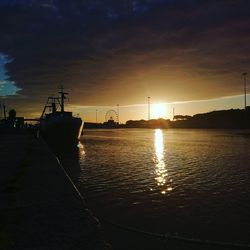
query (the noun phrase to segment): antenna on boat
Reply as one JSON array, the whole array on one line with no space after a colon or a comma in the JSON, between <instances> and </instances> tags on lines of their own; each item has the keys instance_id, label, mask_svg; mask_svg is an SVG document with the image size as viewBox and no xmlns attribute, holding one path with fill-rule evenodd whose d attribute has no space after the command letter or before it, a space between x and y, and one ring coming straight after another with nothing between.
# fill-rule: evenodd
<instances>
[{"instance_id":1,"label":"antenna on boat","mask_svg":"<svg viewBox=\"0 0 250 250\"><path fill-rule=\"evenodd\" d=\"M60 102L61 106L61 111L63 114L64 110L64 99L66 99L66 95L68 95L68 93L64 92L64 88L62 84L59 88L60 91L58 92L61 96L61 104Z\"/></svg>"},{"instance_id":2,"label":"antenna on boat","mask_svg":"<svg viewBox=\"0 0 250 250\"><path fill-rule=\"evenodd\" d=\"M57 110L56 100L58 100L58 98L57 98L52 95L52 96L48 98L51 100L51 108L50 106L52 113L55 113Z\"/></svg>"}]
</instances>

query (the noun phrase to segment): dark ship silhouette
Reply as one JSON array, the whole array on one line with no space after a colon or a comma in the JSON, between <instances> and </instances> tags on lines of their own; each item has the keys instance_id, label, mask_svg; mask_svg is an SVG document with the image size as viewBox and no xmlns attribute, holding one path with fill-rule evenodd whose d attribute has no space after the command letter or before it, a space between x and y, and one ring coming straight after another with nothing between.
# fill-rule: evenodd
<instances>
[{"instance_id":1,"label":"dark ship silhouette","mask_svg":"<svg viewBox=\"0 0 250 250\"><path fill-rule=\"evenodd\" d=\"M64 101L66 98L67 93L63 91L63 87L61 87L59 93L61 97L48 97L47 102L43 110L42 114L40 118L40 133L45 140L49 143L61 145L74 146L76 145L81 135L83 127L83 122L81 118L72 116L72 112L68 112L64 110ZM46 112L49 110L49 113Z\"/></svg>"}]
</instances>

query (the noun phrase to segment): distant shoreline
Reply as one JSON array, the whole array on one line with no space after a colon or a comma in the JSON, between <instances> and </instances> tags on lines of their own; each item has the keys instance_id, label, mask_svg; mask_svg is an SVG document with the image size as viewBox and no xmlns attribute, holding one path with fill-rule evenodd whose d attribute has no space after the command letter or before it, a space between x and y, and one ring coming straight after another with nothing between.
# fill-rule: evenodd
<instances>
[{"instance_id":1,"label":"distant shoreline","mask_svg":"<svg viewBox=\"0 0 250 250\"><path fill-rule=\"evenodd\" d=\"M126 128L169 128L202 129L250 129L250 106L245 109L235 109L214 111L206 113L198 114L193 116L181 115L176 115L172 121L168 119L164 119L162 118L158 119L144 120L130 120L125 123L127 124L118 124L113 121L110 122L100 123L85 122L84 127L86 129Z\"/></svg>"}]
</instances>

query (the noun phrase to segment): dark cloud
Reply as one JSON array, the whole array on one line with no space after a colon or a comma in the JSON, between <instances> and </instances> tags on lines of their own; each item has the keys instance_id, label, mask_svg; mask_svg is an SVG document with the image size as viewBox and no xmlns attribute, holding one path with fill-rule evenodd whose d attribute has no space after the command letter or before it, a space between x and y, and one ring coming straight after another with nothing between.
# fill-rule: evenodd
<instances>
[{"instance_id":1,"label":"dark cloud","mask_svg":"<svg viewBox=\"0 0 250 250\"><path fill-rule=\"evenodd\" d=\"M14 101L27 104L32 102L40 105L48 94L52 93L60 83L64 83L73 95L76 104L89 104L108 105L119 102L125 104L142 102L147 95L155 96L162 100L182 100L205 99L228 95L240 94L241 88L240 72L248 70L250 63L249 55L250 51L250 2L245 0L221 0L215 1L189 0L169 1L159 0L130 1L124 0L83 1L50 0L0 1L0 51L14 59L7 67L11 80L15 81L21 89L20 94L24 97Z\"/></svg>"}]
</instances>

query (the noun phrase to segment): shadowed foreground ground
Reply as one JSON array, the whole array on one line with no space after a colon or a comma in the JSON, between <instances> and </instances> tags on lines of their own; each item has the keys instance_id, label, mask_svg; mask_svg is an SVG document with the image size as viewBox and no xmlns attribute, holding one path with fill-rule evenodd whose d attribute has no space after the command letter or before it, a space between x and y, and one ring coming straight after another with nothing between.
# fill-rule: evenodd
<instances>
[{"instance_id":1,"label":"shadowed foreground ground","mask_svg":"<svg viewBox=\"0 0 250 250\"><path fill-rule=\"evenodd\" d=\"M103 239L101 230L97 220L93 217L77 194L48 148L42 141L29 134L11 134L13 135L0 134L0 172L0 197L1 201L0 206L0 249L89 249L110 249Z\"/></svg>"}]
</instances>

